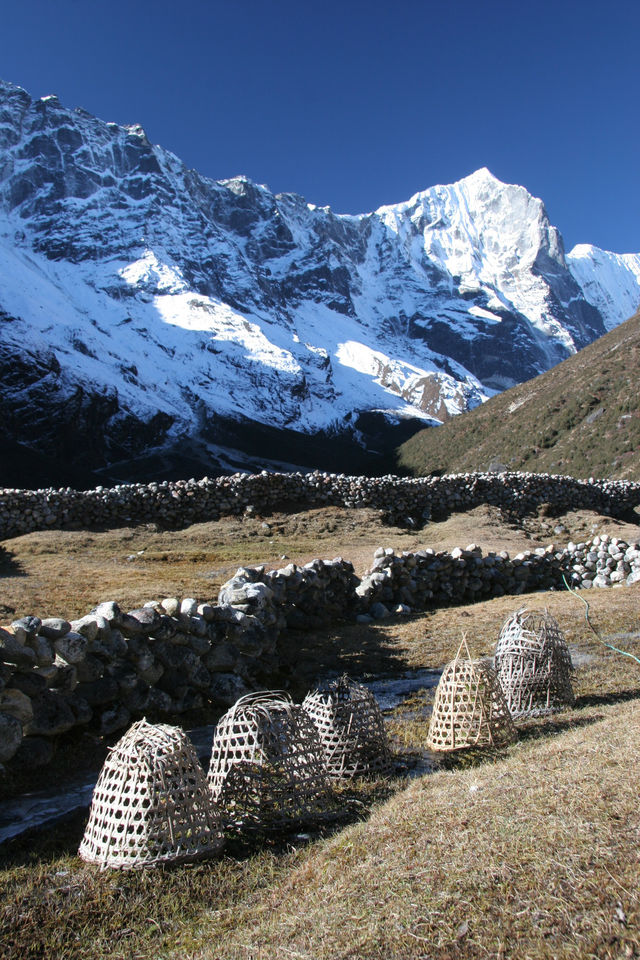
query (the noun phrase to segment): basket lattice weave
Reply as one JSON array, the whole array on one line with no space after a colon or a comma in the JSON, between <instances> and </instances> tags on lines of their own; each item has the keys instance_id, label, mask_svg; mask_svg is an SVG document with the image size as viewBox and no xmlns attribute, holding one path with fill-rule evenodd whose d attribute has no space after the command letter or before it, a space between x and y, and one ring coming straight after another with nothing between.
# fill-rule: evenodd
<instances>
[{"instance_id":1,"label":"basket lattice weave","mask_svg":"<svg viewBox=\"0 0 640 960\"><path fill-rule=\"evenodd\" d=\"M391 755L383 719L376 698L367 688L345 675L309 693L303 702L302 707L314 724L324 749L326 762L330 777L346 779L358 776L376 774L387 774L391 768Z\"/></svg>"},{"instance_id":2,"label":"basket lattice weave","mask_svg":"<svg viewBox=\"0 0 640 960\"><path fill-rule=\"evenodd\" d=\"M521 609L508 618L502 628L495 652L495 666L497 675L514 718L532 717L545 715L573 703L574 697L571 681L572 661L564 636L555 619L546 611L529 611Z\"/></svg>"},{"instance_id":3,"label":"basket lattice weave","mask_svg":"<svg viewBox=\"0 0 640 960\"><path fill-rule=\"evenodd\" d=\"M473 747L498 747L507 745L518 737L503 693L494 671L486 660L471 660L466 641L462 642L454 660L445 666L437 688L430 723L427 744L430 749L436 751L451 751ZM467 658L460 657L464 646Z\"/></svg>"},{"instance_id":4,"label":"basket lattice weave","mask_svg":"<svg viewBox=\"0 0 640 960\"><path fill-rule=\"evenodd\" d=\"M161 863L186 861L216 854L222 845L218 814L209 793L205 776L192 744L181 729L163 724L152 725L142 720L133 725L111 751L103 767L94 790L88 822L79 852L82 859L106 867L135 868L153 866Z\"/></svg>"},{"instance_id":5,"label":"basket lattice weave","mask_svg":"<svg viewBox=\"0 0 640 960\"><path fill-rule=\"evenodd\" d=\"M208 781L213 799L219 806L223 816L230 824L240 827L284 826L294 823L309 823L335 816L337 809L324 759L324 754L315 729L308 716L283 693L268 691L242 697L218 722L214 735Z\"/></svg>"}]
</instances>

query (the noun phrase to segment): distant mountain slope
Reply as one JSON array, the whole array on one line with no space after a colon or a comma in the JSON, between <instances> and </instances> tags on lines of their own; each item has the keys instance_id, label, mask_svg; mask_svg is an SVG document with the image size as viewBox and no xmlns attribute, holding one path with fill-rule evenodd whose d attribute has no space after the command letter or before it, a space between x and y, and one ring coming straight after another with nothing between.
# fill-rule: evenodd
<instances>
[{"instance_id":1,"label":"distant mountain slope","mask_svg":"<svg viewBox=\"0 0 640 960\"><path fill-rule=\"evenodd\" d=\"M598 308L608 330L632 316L640 305L640 254L617 254L601 250L589 244L581 244L574 247L567 256L567 265L589 302Z\"/></svg>"},{"instance_id":2,"label":"distant mountain slope","mask_svg":"<svg viewBox=\"0 0 640 960\"><path fill-rule=\"evenodd\" d=\"M35 484L68 474L79 484L97 471L108 480L296 465L342 470L387 469L389 452L423 423L439 422L482 403L493 393L542 372L603 334L634 295L635 275L627 263L593 249L580 259L580 281L541 202L520 186L503 184L484 168L454 184L432 187L403 202L358 216L341 216L290 193L276 195L242 176L216 182L188 169L175 155L149 142L142 127L105 123L81 109L68 110L53 95L34 100L24 90L0 80L0 451L26 449L33 457L0 457L0 483L11 483L16 469L36 472ZM596 304L583 292L597 262Z\"/></svg>"},{"instance_id":3,"label":"distant mountain slope","mask_svg":"<svg viewBox=\"0 0 640 960\"><path fill-rule=\"evenodd\" d=\"M482 470L514 469L566 474L578 477L614 477L640 480L640 395L638 389L638 371L640 367L640 312L601 338L547 372L494 397L482 406L460 416L439 427L421 431L401 446L398 454L399 464L412 473L423 475L436 471L455 472Z\"/></svg>"}]
</instances>

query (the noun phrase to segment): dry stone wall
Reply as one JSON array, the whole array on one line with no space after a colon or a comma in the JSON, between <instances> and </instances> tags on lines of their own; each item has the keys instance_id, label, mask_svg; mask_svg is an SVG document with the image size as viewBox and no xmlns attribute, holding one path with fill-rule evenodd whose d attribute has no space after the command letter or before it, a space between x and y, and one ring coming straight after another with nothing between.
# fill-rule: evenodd
<instances>
[{"instance_id":1,"label":"dry stone wall","mask_svg":"<svg viewBox=\"0 0 640 960\"><path fill-rule=\"evenodd\" d=\"M424 607L468 603L487 598L546 590L566 589L567 584L576 589L585 589L635 583L640 579L640 545L603 535L588 543L570 544L565 548L557 549L552 545L531 551L525 551L511 558L507 552L483 554L481 548L472 543L465 549L457 548L449 553L427 549L414 553L397 554L391 549L378 548L371 572L364 576L355 590L364 607L359 620L378 619Z\"/></svg>"},{"instance_id":2,"label":"dry stone wall","mask_svg":"<svg viewBox=\"0 0 640 960\"><path fill-rule=\"evenodd\" d=\"M620 480L578 480L569 477L523 473L477 473L421 478L380 477L372 478L319 473L263 473L254 475L244 474L197 480L126 485L82 491L70 489L28 490L0 489L0 539L44 529L111 527L131 523L155 522L170 528L244 512L249 507L264 515L293 503L310 507L328 505L379 508L391 522L416 525L488 502L520 516L533 512L544 502L557 512L573 508L592 509L615 516L624 516L640 504L640 483Z\"/></svg>"},{"instance_id":3,"label":"dry stone wall","mask_svg":"<svg viewBox=\"0 0 640 960\"><path fill-rule=\"evenodd\" d=\"M340 558L329 561L317 559L301 567L292 563L282 569L242 568L221 588L217 601L199 603L194 599L166 598L125 613L114 601L103 602L81 619L70 622L58 616L44 620L27 615L0 629L0 762L33 767L51 762L57 740L72 729L88 727L98 735L110 735L143 714L171 718L208 703L217 710L228 706L248 690L271 685L275 674L285 665L280 641L291 630L311 629L343 617L366 623L421 609L543 589L565 589L565 581L583 589L640 582L640 545L601 535L590 542L528 551L511 558L507 553L484 553L474 544L445 553L427 549L408 554L381 547L376 552L372 569L359 580L350 562Z\"/></svg>"}]
</instances>

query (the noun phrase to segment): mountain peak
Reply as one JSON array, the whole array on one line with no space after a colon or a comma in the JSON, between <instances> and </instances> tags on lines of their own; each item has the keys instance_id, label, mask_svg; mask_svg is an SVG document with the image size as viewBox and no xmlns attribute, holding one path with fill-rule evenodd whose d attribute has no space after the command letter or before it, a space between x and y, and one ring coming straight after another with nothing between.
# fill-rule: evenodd
<instances>
[{"instance_id":1,"label":"mountain peak","mask_svg":"<svg viewBox=\"0 0 640 960\"><path fill-rule=\"evenodd\" d=\"M604 332L603 313L584 292L588 283L567 269L559 236L524 188L504 185L484 167L455 184L428 189L408 201L361 216L338 216L293 194L276 195L244 175L215 182L197 174L166 150L149 144L142 127L103 123L85 112L36 101L11 84L1 84L0 253L0 375L3 385L3 428L12 443L35 443L45 456L61 458L71 467L90 464L108 470L118 460L135 476L139 459L158 449L169 463L185 463L185 449L212 470L280 463L326 467L336 451L378 451L419 422L438 423L479 404L497 391L543 371ZM627 263L610 261L603 282L616 302L620 272Z\"/></svg>"},{"instance_id":2,"label":"mountain peak","mask_svg":"<svg viewBox=\"0 0 640 960\"><path fill-rule=\"evenodd\" d=\"M496 177L492 173L485 165L458 181L459 182L490 182L501 186L505 185Z\"/></svg>"}]
</instances>

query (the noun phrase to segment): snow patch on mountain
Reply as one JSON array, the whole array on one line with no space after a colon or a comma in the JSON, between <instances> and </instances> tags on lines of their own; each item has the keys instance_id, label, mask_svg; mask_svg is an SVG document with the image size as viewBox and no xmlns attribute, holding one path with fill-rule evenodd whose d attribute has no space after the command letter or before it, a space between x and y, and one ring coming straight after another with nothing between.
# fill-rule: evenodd
<instances>
[{"instance_id":1,"label":"snow patch on mountain","mask_svg":"<svg viewBox=\"0 0 640 960\"><path fill-rule=\"evenodd\" d=\"M585 298L599 310L608 329L612 328L632 316L640 307L640 254L618 254L602 250L589 244L581 244L575 246L567 256L567 263L571 272L580 286Z\"/></svg>"}]
</instances>

